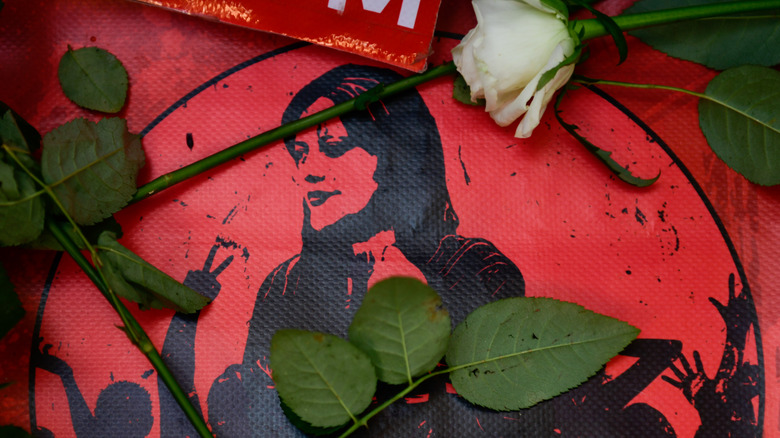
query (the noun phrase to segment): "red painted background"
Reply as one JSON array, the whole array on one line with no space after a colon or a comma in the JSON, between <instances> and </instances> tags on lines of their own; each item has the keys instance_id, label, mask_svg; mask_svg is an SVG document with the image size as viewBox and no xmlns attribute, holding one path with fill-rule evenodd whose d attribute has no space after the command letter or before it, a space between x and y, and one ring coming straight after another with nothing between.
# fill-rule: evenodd
<instances>
[{"instance_id":1,"label":"red painted background","mask_svg":"<svg viewBox=\"0 0 780 438\"><path fill-rule=\"evenodd\" d=\"M419 88L442 134L449 191L460 220L459 234L488 238L523 270L527 295L544 295L578 302L594 310L624 319L644 330L641 337L683 339L686 356L699 349L706 369L715 370L722 346L722 323L707 296L726 302L728 276L735 268L725 243L699 196L669 156L621 113L586 91L575 94L564 109L593 139L615 140L616 157L638 163L631 168L649 177L662 170L662 177L652 189L636 189L614 181L602 166L563 132L549 113L530 141L513 139L511 129L498 129L481 110L451 101L449 78ZM113 52L126 66L130 79L129 101L122 113L132 130L140 132L174 102L217 75L249 59L294 42L286 38L233 27L122 0L64 0L56 2L8 0L0 15L0 47L4 68L0 70L0 97L43 133L75 117L97 118L66 100L55 78L59 58L68 46L98 45ZM300 247L300 204L289 179L294 165L282 146L277 144L127 209L119 215L126 237L122 242L180 281L189 269L199 269L217 235L245 244L253 255L236 261L221 277L224 291L207 316L221 322L198 332L197 355L213 359L199 361L195 384L207 388L227 364L240 362L254 295L266 274ZM714 207L744 266L756 305L763 344L765 381L764 430L768 437L778 432L780 412L776 358L779 332L776 292L780 232L775 219L780 211L779 189L751 185L713 156L697 127L696 99L662 92L606 89L659 135L688 169ZM345 62L364 63L364 59L312 45L236 72L190 100L151 130L144 140L148 159L142 178L153 177L276 125L292 94L325 70ZM89 405L110 380L136 380L150 366L114 326L119 319L65 256L52 289L40 331L48 340L69 340L56 348L73 367ZM43 285L54 255L19 249L1 249L0 259L11 275L28 315L0 344L0 382L15 381L0 393L0 423L29 427L28 388L30 349L36 346L32 336ZM578 68L585 76L671 85L701 91L716 72L668 57L630 38L629 59L616 67L617 55L608 40L592 42L590 59ZM693 436L698 419L679 391L659 379L640 398L662 408L680 436ZM39 371L35 373L37 391L38 421L60 436L68 436L67 408L56 378ZM463 34L474 24L469 3L446 4L440 15L437 29ZM138 318L160 348L171 313L164 312L137 313ZM436 38L432 64L447 60L454 40ZM603 1L598 6L614 15L630 1ZM192 133L195 145L190 152L185 142L185 133ZM623 358L610 365L614 371L626 366ZM146 389L154 396L156 389L153 378Z\"/></svg>"}]
</instances>

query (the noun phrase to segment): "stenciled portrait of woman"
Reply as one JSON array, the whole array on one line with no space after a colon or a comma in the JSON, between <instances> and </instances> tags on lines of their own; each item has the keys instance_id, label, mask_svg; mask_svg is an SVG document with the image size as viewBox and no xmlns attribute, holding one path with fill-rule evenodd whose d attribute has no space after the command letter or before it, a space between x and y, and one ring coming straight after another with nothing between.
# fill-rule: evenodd
<instances>
[{"instance_id":1,"label":"stenciled portrait of woman","mask_svg":"<svg viewBox=\"0 0 780 438\"><path fill-rule=\"evenodd\" d=\"M589 89L573 94L588 110L568 115L587 128L588 117L607 115L620 122L609 135L625 143L640 140L656 150L644 160L664 170L661 188L641 193L614 179L558 126L541 124L532 143L519 143L472 107L451 104L451 82L436 83L381 100L374 99L371 90L404 77L398 71L375 65L358 65L338 56L325 59L313 46L293 45L273 50L216 77L183 98L146 129L144 141L154 165L150 177L214 151L209 150L355 98L365 98L366 109L319 123L231 166L151 199L152 207L132 206L119 216L130 246L158 242L146 257L214 301L194 315L158 310L141 314L172 373L217 437L307 437L288 416L276 392L269 363L270 340L278 329L292 328L324 332L346 338L350 323L372 285L387 277L400 275L423 280L439 294L455 325L480 306L506 297L543 296L573 302L631 323L642 330L641 336L589 381L561 395L521 411L497 412L472 405L460 397L444 375L430 379L378 414L355 437L401 437L628 436L645 437L708 436L726 430L736 436L753 436L760 424L761 373L753 302L739 262L728 249L728 241L684 170L653 132L608 96ZM116 429L128 436L194 437L195 431L158 375L142 359L95 370L103 379L84 379L81 373L95 362L90 355L123 353L122 333L101 332L86 341L57 341L79 337L78 330L47 328L48 317L81 290L59 280L78 268L54 264L41 318L40 342L34 351L36 424L44 437L76 430L81 438ZM372 407L398 393L400 388L380 383ZM285 77L285 87L262 88L266 77ZM133 413L131 428L124 417L107 415L114 408ZM171 139L180 141L180 149L169 153ZM696 324L696 330L680 329L684 323Z\"/></svg>"},{"instance_id":2,"label":"stenciled portrait of woman","mask_svg":"<svg viewBox=\"0 0 780 438\"><path fill-rule=\"evenodd\" d=\"M522 272L488 240L457 235L458 220L447 191L441 142L435 122L418 92L410 92L396 99L372 103L367 110L328 121L284 141L297 171L293 178L301 192L303 212L301 252L271 271L258 291L248 335L243 364L232 366L213 385L208 398L211 425L225 436L265 436L278 432L283 436L297 434L282 412L270 376L261 370L267 366L271 336L280 328L291 327L334 333L345 337L350 323L370 285L392 272L419 278L440 292L445 305L456 322L480 305L496 299L525 294ZM401 76L387 69L342 65L317 78L295 95L283 115L282 124L355 97L381 83L396 81ZM181 345L182 330L169 330L166 345ZM196 282L189 282L195 289L205 289ZM383 267L392 263L392 271Z\"/></svg>"},{"instance_id":3,"label":"stenciled portrait of woman","mask_svg":"<svg viewBox=\"0 0 780 438\"><path fill-rule=\"evenodd\" d=\"M488 240L458 235L458 219L447 190L441 142L436 124L421 96L415 90L396 98L371 103L366 111L325 122L284 141L296 168L293 178L301 196L303 212L301 251L276 267L267 277L257 293L242 363L229 366L213 383L208 394L208 418L217 436L304 436L285 415L274 388L268 363L270 340L276 330L290 327L331 333L346 337L350 323L370 285L392 273L420 278L438 291L455 324L480 305L505 297L525 295L524 279L518 267ZM637 437L676 436L664 415L645 403L628 404L680 356L680 341L641 338L623 353L638 359L616 379L596 378L574 391L571 397L555 399L518 414L498 413L475 407L460 399L444 377L432 380L416 390L407 401L393 405L372 420L379 435L368 429L358 433L366 436L427 436L431 429L445 436L517 436L522 433L548 437L558 431L580 434L592 430L595 436L635 425ZM381 83L393 82L400 76L387 69L344 64L327 72L299 90L281 117L283 124L358 96ZM193 381L194 361L193 349L197 317L178 315L169 328L163 353L184 368L179 380ZM202 271L193 272L184 283L212 295L220 288L217 276L232 260L228 259L211 272L216 245ZM190 429L173 401L164 397L161 389L161 433L177 435ZM394 388L386 385L378 390L377 401L393 396Z\"/></svg>"}]
</instances>

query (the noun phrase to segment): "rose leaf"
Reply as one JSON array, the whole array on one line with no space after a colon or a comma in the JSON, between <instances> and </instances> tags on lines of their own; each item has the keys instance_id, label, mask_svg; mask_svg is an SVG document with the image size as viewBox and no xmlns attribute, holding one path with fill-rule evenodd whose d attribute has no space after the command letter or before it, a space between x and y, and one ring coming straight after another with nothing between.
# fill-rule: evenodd
<instances>
[{"instance_id":1,"label":"rose leaf","mask_svg":"<svg viewBox=\"0 0 780 438\"><path fill-rule=\"evenodd\" d=\"M118 59L108 51L95 47L85 47L74 51L69 47L67 52L63 56L60 61L58 72L59 81L66 96L78 105L90 109L108 113L115 113L121 110L125 103L128 85L128 76L126 70Z\"/></svg>"},{"instance_id":2,"label":"rose leaf","mask_svg":"<svg viewBox=\"0 0 780 438\"><path fill-rule=\"evenodd\" d=\"M5 268L0 263L0 338L4 337L24 316L25 312L12 284Z\"/></svg>"},{"instance_id":3,"label":"rose leaf","mask_svg":"<svg viewBox=\"0 0 780 438\"><path fill-rule=\"evenodd\" d=\"M474 404L501 411L523 409L560 394L583 383L630 343L640 331L626 323L588 310L578 305L547 298L516 297L504 299L482 306L470 314L454 331L446 357L448 366L457 369L449 374L457 393Z\"/></svg>"},{"instance_id":4,"label":"rose leaf","mask_svg":"<svg viewBox=\"0 0 780 438\"><path fill-rule=\"evenodd\" d=\"M80 225L90 225L98 222L116 212L126 205L137 189L136 180L139 169L144 165L144 156L139 135L128 132L125 119L111 118L95 123L82 119L77 119L60 126L44 136L41 163L44 182L50 186L70 216Z\"/></svg>"},{"instance_id":5,"label":"rose leaf","mask_svg":"<svg viewBox=\"0 0 780 438\"><path fill-rule=\"evenodd\" d=\"M699 105L700 126L711 148L726 164L749 180L760 185L773 185L780 184L780 107L777 103L780 99L780 72L770 68L757 66L743 66L724 71L710 82L705 92L712 100L701 99Z\"/></svg>"},{"instance_id":6,"label":"rose leaf","mask_svg":"<svg viewBox=\"0 0 780 438\"><path fill-rule=\"evenodd\" d=\"M405 277L391 277L375 284L367 293L349 328L349 340L369 356L376 369L378 379L389 384L412 383L412 378L433 370L446 352L452 324L448 313L443 307L441 298L432 288L417 279Z\"/></svg>"},{"instance_id":7,"label":"rose leaf","mask_svg":"<svg viewBox=\"0 0 780 438\"><path fill-rule=\"evenodd\" d=\"M31 171L35 171L37 167L30 155L29 136L23 132L12 111L8 110L0 120L0 173L0 245L6 246L23 244L31 241L40 235L43 229L45 212L44 203L34 181L19 165L18 160Z\"/></svg>"},{"instance_id":8,"label":"rose leaf","mask_svg":"<svg viewBox=\"0 0 780 438\"><path fill-rule=\"evenodd\" d=\"M347 341L333 335L294 329L284 329L276 332L271 340L270 353L270 363L276 388L283 403L304 421L316 427L332 427L344 425L369 406L375 391L377 382L374 369L368 356L355 346Z\"/></svg>"},{"instance_id":9,"label":"rose leaf","mask_svg":"<svg viewBox=\"0 0 780 438\"><path fill-rule=\"evenodd\" d=\"M452 95L455 100L462 103L473 106L485 106L485 99L477 99L477 101L472 101L470 88L468 84L463 76L458 73L455 77L453 85L453 91Z\"/></svg>"},{"instance_id":10,"label":"rose leaf","mask_svg":"<svg viewBox=\"0 0 780 438\"><path fill-rule=\"evenodd\" d=\"M154 308L170 308L185 313L193 313L199 310L209 303L209 299L177 281L152 265L119 243L112 232L103 232L98 239L98 252L103 272L110 287L119 295L131 301L139 303L143 309Z\"/></svg>"},{"instance_id":11,"label":"rose leaf","mask_svg":"<svg viewBox=\"0 0 780 438\"><path fill-rule=\"evenodd\" d=\"M630 33L654 48L674 57L699 63L714 69L721 70L747 64L766 66L773 66L780 63L780 21L770 13L764 17L734 16L717 19L695 20L632 31ZM626 10L624 14L630 14L693 6L708 3L721 3L725 0L640 0Z\"/></svg>"}]
</instances>

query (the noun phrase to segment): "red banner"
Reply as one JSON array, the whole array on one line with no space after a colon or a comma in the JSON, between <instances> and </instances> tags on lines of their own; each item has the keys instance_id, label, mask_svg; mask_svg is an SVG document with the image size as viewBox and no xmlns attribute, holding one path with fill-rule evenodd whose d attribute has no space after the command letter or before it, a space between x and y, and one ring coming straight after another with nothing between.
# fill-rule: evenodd
<instances>
[{"instance_id":1,"label":"red banner","mask_svg":"<svg viewBox=\"0 0 780 438\"><path fill-rule=\"evenodd\" d=\"M279 34L356 54L414 71L422 71L426 67L439 8L440 0L226 0L136 0L141 2L159 6L236 25Z\"/></svg>"}]
</instances>

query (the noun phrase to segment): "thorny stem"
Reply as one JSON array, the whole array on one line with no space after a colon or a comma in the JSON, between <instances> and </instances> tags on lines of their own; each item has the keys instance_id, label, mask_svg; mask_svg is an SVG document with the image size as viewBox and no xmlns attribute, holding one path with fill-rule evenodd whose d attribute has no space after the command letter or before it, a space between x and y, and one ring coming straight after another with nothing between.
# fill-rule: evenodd
<instances>
[{"instance_id":1,"label":"thorny stem","mask_svg":"<svg viewBox=\"0 0 780 438\"><path fill-rule=\"evenodd\" d=\"M109 287L101 273L83 256L78 247L70 238L60 224L55 221L50 221L46 224L50 232L77 264L81 268L109 302L118 314L124 325L124 330L130 339L147 358L154 368L199 434L202 438L209 438L213 437L208 427L188 398L163 360L158 351L141 326L119 299L113 290Z\"/></svg>"},{"instance_id":2,"label":"thorny stem","mask_svg":"<svg viewBox=\"0 0 780 438\"><path fill-rule=\"evenodd\" d=\"M437 376L450 373L464 369L472 368L481 365L506 359L561 347L567 347L581 343L569 342L570 343L556 344L524 351L519 351L494 357L490 357L442 369L438 371L434 371L419 378L394 396L381 404L355 422L351 427L341 434L339 438L345 438L353 433L361 427L367 426L367 421L373 417L393 403L406 395L422 383L431 378Z\"/></svg>"},{"instance_id":3,"label":"thorny stem","mask_svg":"<svg viewBox=\"0 0 780 438\"><path fill-rule=\"evenodd\" d=\"M305 129L363 107L369 103L364 96L369 95L372 100L379 100L412 88L437 78L456 73L455 63L449 62L421 74L408 77L392 84L386 84L359 97L261 134L173 172L163 175L139 188L131 202L136 202L190 178L227 162L244 154L294 134ZM206 424L194 408L144 331L111 289L107 285L101 273L90 264L58 223L51 221L46 225L54 236L106 297L120 316L131 339L146 356L179 403L188 418L202 437L212 437ZM624 31L675 22L780 8L780 0L750 0L744 1L695 6L614 17L614 21ZM451 368L426 375L412 383L405 389L367 414L349 428L342 436L346 436L363 426L372 417L431 377L452 371ZM583 31L582 41L606 35L606 31L601 23L594 19L575 22L575 29ZM72 224L85 243L89 245L76 225ZM50 189L46 192L57 201Z\"/></svg>"},{"instance_id":4,"label":"thorny stem","mask_svg":"<svg viewBox=\"0 0 780 438\"><path fill-rule=\"evenodd\" d=\"M10 147L3 143L2 147L23 171L27 173L49 196L64 216L76 234L92 256L93 265L87 260L59 222L49 219L46 225L54 237L95 285L115 310L119 316L124 326L123 330L132 342L147 358L154 368L197 431L204 438L213 437L208 427L177 382L146 333L110 287L103 273L99 256L96 250L82 232L77 224L69 214L50 186L46 184L21 162Z\"/></svg>"},{"instance_id":5,"label":"thorny stem","mask_svg":"<svg viewBox=\"0 0 780 438\"><path fill-rule=\"evenodd\" d=\"M571 82L576 82L585 85L591 85L598 84L631 88L648 89L656 89L668 91L672 91L685 94L715 103L739 114L745 118L768 128L780 134L778 130L772 126L767 124L762 121L757 119L752 115L730 105L723 101L703 93L693 91L682 88L670 86L653 84L641 84L607 80L585 78L585 77L574 75Z\"/></svg>"},{"instance_id":6,"label":"thorny stem","mask_svg":"<svg viewBox=\"0 0 780 438\"><path fill-rule=\"evenodd\" d=\"M741 13L762 11L780 8L780 0L747 0L739 1L692 6L616 16L612 18L623 32L641 28L692 20L725 16L730 16ZM575 30L585 30L581 40L585 40L607 35L607 31L601 23L595 19L578 20L575 26Z\"/></svg>"},{"instance_id":7,"label":"thorny stem","mask_svg":"<svg viewBox=\"0 0 780 438\"><path fill-rule=\"evenodd\" d=\"M443 76L454 74L456 70L453 62L449 62L430 69L423 73L411 76L390 84L381 84L357 97L316 113L265 132L170 173L161 176L139 188L131 201L136 202L194 176L218 166L244 154L258 149L273 142L283 139L303 130L352 111L362 109L371 102L391 96L413 88L424 83Z\"/></svg>"}]
</instances>

